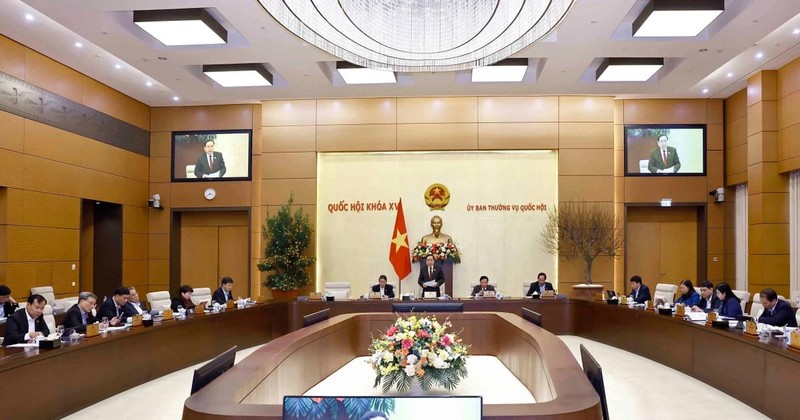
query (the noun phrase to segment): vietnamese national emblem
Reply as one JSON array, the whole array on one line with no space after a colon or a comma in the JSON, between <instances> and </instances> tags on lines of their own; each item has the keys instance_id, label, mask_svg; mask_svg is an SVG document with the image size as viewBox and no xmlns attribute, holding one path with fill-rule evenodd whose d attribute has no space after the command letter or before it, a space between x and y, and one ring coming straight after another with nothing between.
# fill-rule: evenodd
<instances>
[{"instance_id":1,"label":"vietnamese national emblem","mask_svg":"<svg viewBox=\"0 0 800 420\"><path fill-rule=\"evenodd\" d=\"M426 205L432 210L443 210L448 205L450 198L450 194L448 190L444 185L436 183L431 185L427 188L424 196Z\"/></svg>"}]
</instances>

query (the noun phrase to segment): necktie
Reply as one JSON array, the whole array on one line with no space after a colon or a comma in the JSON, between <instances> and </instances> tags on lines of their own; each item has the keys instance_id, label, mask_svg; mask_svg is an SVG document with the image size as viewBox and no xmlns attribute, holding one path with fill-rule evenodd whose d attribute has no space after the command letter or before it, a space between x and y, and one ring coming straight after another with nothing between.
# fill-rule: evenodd
<instances>
[{"instance_id":1,"label":"necktie","mask_svg":"<svg viewBox=\"0 0 800 420\"><path fill-rule=\"evenodd\" d=\"M433 280L433 268L430 268L429 271L429 279L432 280Z\"/></svg>"},{"instance_id":2,"label":"necktie","mask_svg":"<svg viewBox=\"0 0 800 420\"><path fill-rule=\"evenodd\" d=\"M665 148L663 151L662 149L663 157L663 161L666 169L667 163L667 153Z\"/></svg>"},{"instance_id":3,"label":"necktie","mask_svg":"<svg viewBox=\"0 0 800 420\"><path fill-rule=\"evenodd\" d=\"M209 168L212 173L213 171L213 160L212 155L209 155L208 158L209 164Z\"/></svg>"}]
</instances>

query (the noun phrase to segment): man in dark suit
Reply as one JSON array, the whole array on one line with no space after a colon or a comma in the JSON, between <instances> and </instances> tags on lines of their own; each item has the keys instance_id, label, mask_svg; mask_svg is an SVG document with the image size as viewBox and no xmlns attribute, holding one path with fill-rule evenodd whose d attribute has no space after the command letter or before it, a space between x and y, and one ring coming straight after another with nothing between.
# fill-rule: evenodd
<instances>
[{"instance_id":1,"label":"man in dark suit","mask_svg":"<svg viewBox=\"0 0 800 420\"><path fill-rule=\"evenodd\" d=\"M425 292L435 292L438 298L441 294L440 287L445 281L444 275L441 269L437 268L434 263L435 262L434 257L430 255L426 257L426 267L420 270L418 281L419 286L423 288L423 297ZM423 284L429 282L435 282L436 286Z\"/></svg>"},{"instance_id":2,"label":"man in dark suit","mask_svg":"<svg viewBox=\"0 0 800 420\"><path fill-rule=\"evenodd\" d=\"M141 302L138 292L134 287L129 287L129 293L128 300L125 306L126 311L130 316L147 313L148 311L143 302Z\"/></svg>"},{"instance_id":3,"label":"man in dark suit","mask_svg":"<svg viewBox=\"0 0 800 420\"><path fill-rule=\"evenodd\" d=\"M95 294L90 292L80 292L78 303L77 303L67 310L63 323L65 331L74 328L78 333L86 333L86 325L95 323L96 319L92 312L96 305L97 298Z\"/></svg>"},{"instance_id":4,"label":"man in dark suit","mask_svg":"<svg viewBox=\"0 0 800 420\"><path fill-rule=\"evenodd\" d=\"M225 164L222 153L214 151L215 141L213 140L207 140L204 145L204 152L200 155L195 163L194 175L198 178L222 178L226 172Z\"/></svg>"},{"instance_id":5,"label":"man in dark suit","mask_svg":"<svg viewBox=\"0 0 800 420\"><path fill-rule=\"evenodd\" d=\"M10 296L11 292L10 288L4 285L0 285L0 318L4 318L9 316L13 314L19 306L17 302Z\"/></svg>"},{"instance_id":6,"label":"man in dark suit","mask_svg":"<svg viewBox=\"0 0 800 420\"><path fill-rule=\"evenodd\" d=\"M216 290L215 291L212 296L212 305L214 301L215 302L221 305L226 305L228 301L233 300L232 293L232 289L234 281L231 277L223 277L221 280L221 287Z\"/></svg>"},{"instance_id":7,"label":"man in dark suit","mask_svg":"<svg viewBox=\"0 0 800 420\"><path fill-rule=\"evenodd\" d=\"M632 291L630 297L636 303L640 304L652 299L649 288L643 284L640 276L634 275L630 280L631 289Z\"/></svg>"},{"instance_id":8,"label":"man in dark suit","mask_svg":"<svg viewBox=\"0 0 800 420\"><path fill-rule=\"evenodd\" d=\"M532 296L535 292L539 295L543 294L547 290L555 290L551 283L546 281L547 276L543 271L537 275L537 282L532 283L527 291L526 296Z\"/></svg>"},{"instance_id":9,"label":"man in dark suit","mask_svg":"<svg viewBox=\"0 0 800 420\"><path fill-rule=\"evenodd\" d=\"M7 318L5 335L3 345L6 346L27 342L41 336L45 337L49 335L50 331L45 322L42 314L47 301L42 295L34 294L28 297L26 309L15 312Z\"/></svg>"},{"instance_id":10,"label":"man in dark suit","mask_svg":"<svg viewBox=\"0 0 800 420\"><path fill-rule=\"evenodd\" d=\"M784 326L793 327L798 327L794 312L789 303L778 298L777 292L771 288L766 288L760 292L760 299L761 303L764 307L764 312L758 317L758 322L770 325L782 327Z\"/></svg>"},{"instance_id":11,"label":"man in dark suit","mask_svg":"<svg viewBox=\"0 0 800 420\"><path fill-rule=\"evenodd\" d=\"M720 305L720 300L715 296L713 283L707 280L705 280L698 283L700 290L701 300L697 305L692 307L692 310L696 312L711 312Z\"/></svg>"},{"instance_id":12,"label":"man in dark suit","mask_svg":"<svg viewBox=\"0 0 800 420\"><path fill-rule=\"evenodd\" d=\"M380 292L382 296L384 296L391 299L395 297L395 293L394 293L392 285L387 284L387 277L384 275L379 275L378 285L373 285L371 289L372 292Z\"/></svg>"},{"instance_id":13,"label":"man in dark suit","mask_svg":"<svg viewBox=\"0 0 800 420\"><path fill-rule=\"evenodd\" d=\"M651 153L648 164L648 170L652 173L677 173L681 166L677 150L673 147L667 146L669 139L666 134L661 134L657 140L657 146Z\"/></svg>"},{"instance_id":14,"label":"man in dark suit","mask_svg":"<svg viewBox=\"0 0 800 420\"><path fill-rule=\"evenodd\" d=\"M481 276L479 280L479 284L474 287L471 294L473 297L478 296L483 296L485 291L490 291L494 292L495 288L489 284L489 280L487 276Z\"/></svg>"},{"instance_id":15,"label":"man in dark suit","mask_svg":"<svg viewBox=\"0 0 800 420\"><path fill-rule=\"evenodd\" d=\"M97 318L101 320L106 317L109 321L109 325L113 326L117 326L124 323L126 318L136 314L129 313L126 306L130 292L128 288L123 286L116 289L113 296L102 303L98 311Z\"/></svg>"}]
</instances>

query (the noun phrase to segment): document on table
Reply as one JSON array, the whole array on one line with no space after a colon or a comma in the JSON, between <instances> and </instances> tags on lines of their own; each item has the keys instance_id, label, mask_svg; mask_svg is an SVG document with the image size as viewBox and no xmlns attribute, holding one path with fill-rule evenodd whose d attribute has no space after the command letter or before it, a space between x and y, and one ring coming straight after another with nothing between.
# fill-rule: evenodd
<instances>
[{"instance_id":1,"label":"document on table","mask_svg":"<svg viewBox=\"0 0 800 420\"><path fill-rule=\"evenodd\" d=\"M12 348L38 348L38 343L18 343L20 344L15 344L7 346L7 347Z\"/></svg>"},{"instance_id":2,"label":"document on table","mask_svg":"<svg viewBox=\"0 0 800 420\"><path fill-rule=\"evenodd\" d=\"M687 311L686 316L688 316L691 321L695 322L702 321L706 321L707 319L707 314L704 312L688 312Z\"/></svg>"},{"instance_id":3,"label":"document on table","mask_svg":"<svg viewBox=\"0 0 800 420\"><path fill-rule=\"evenodd\" d=\"M422 284L426 287L437 287L438 285L436 281L430 280L432 281L425 282Z\"/></svg>"},{"instance_id":4,"label":"document on table","mask_svg":"<svg viewBox=\"0 0 800 420\"><path fill-rule=\"evenodd\" d=\"M112 332L122 330L124 330L128 328L125 326L121 326L113 327L109 326L106 330L106 332Z\"/></svg>"}]
</instances>

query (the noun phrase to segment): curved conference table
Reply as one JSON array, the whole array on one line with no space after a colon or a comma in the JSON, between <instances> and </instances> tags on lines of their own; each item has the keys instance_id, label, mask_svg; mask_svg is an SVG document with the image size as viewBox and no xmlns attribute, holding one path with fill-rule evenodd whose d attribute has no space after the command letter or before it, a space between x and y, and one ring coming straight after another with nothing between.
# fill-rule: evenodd
<instances>
[{"instance_id":1,"label":"curved conference table","mask_svg":"<svg viewBox=\"0 0 800 420\"><path fill-rule=\"evenodd\" d=\"M207 360L235 345L245 348L268 342L300 329L303 316L329 307L331 316L362 313L391 313L392 301L313 302L271 302L220 314L197 316L181 321L167 321L151 327L140 327L86 340L54 350L7 348L0 349L0 393L3 397L3 412L22 414L27 418L52 418L67 415L130 388L175 371ZM748 338L738 330L720 330L638 309L577 300L538 300L522 299L494 300L464 300L464 312L504 312L519 315L523 307L542 313L544 328L554 334L570 334L584 337L638 354L694 377L742 401L771 418L796 418L795 400L800 376L800 354L787 349L784 341ZM615 367L603 366L607 372Z\"/></svg>"}]
</instances>

